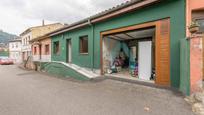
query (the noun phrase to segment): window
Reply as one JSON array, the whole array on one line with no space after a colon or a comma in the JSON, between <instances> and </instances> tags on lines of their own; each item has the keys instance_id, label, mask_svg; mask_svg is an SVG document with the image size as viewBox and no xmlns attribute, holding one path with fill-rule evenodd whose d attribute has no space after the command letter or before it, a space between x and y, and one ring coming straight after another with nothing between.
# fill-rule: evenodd
<instances>
[{"instance_id":1,"label":"window","mask_svg":"<svg viewBox=\"0 0 204 115\"><path fill-rule=\"evenodd\" d=\"M25 46L27 43L27 36L25 39Z\"/></svg>"},{"instance_id":2,"label":"window","mask_svg":"<svg viewBox=\"0 0 204 115\"><path fill-rule=\"evenodd\" d=\"M59 41L55 41L57 42L54 42L54 54L59 54Z\"/></svg>"},{"instance_id":3,"label":"window","mask_svg":"<svg viewBox=\"0 0 204 115\"><path fill-rule=\"evenodd\" d=\"M200 27L199 28L199 32L204 32L204 19L200 19L196 20L198 23Z\"/></svg>"},{"instance_id":4,"label":"window","mask_svg":"<svg viewBox=\"0 0 204 115\"><path fill-rule=\"evenodd\" d=\"M80 37L79 46L80 44L79 49L81 54L88 54L88 36L82 36L84 37Z\"/></svg>"},{"instance_id":5,"label":"window","mask_svg":"<svg viewBox=\"0 0 204 115\"><path fill-rule=\"evenodd\" d=\"M28 36L28 45L30 41L30 36Z\"/></svg>"},{"instance_id":6,"label":"window","mask_svg":"<svg viewBox=\"0 0 204 115\"><path fill-rule=\"evenodd\" d=\"M29 42L29 40L27 36L26 38L26 44L30 43Z\"/></svg>"},{"instance_id":7,"label":"window","mask_svg":"<svg viewBox=\"0 0 204 115\"><path fill-rule=\"evenodd\" d=\"M37 49L38 48L34 47L34 55L38 54L37 53Z\"/></svg>"},{"instance_id":8,"label":"window","mask_svg":"<svg viewBox=\"0 0 204 115\"><path fill-rule=\"evenodd\" d=\"M27 36L25 39L25 46L27 43Z\"/></svg>"},{"instance_id":9,"label":"window","mask_svg":"<svg viewBox=\"0 0 204 115\"><path fill-rule=\"evenodd\" d=\"M16 48L18 48L18 43L16 43Z\"/></svg>"},{"instance_id":10,"label":"window","mask_svg":"<svg viewBox=\"0 0 204 115\"><path fill-rule=\"evenodd\" d=\"M49 55L49 44L45 45L45 54L48 55Z\"/></svg>"},{"instance_id":11,"label":"window","mask_svg":"<svg viewBox=\"0 0 204 115\"><path fill-rule=\"evenodd\" d=\"M192 21L195 21L199 24L200 28L199 26L199 31L200 33L204 32L204 10L194 10L196 11L192 11Z\"/></svg>"}]
</instances>

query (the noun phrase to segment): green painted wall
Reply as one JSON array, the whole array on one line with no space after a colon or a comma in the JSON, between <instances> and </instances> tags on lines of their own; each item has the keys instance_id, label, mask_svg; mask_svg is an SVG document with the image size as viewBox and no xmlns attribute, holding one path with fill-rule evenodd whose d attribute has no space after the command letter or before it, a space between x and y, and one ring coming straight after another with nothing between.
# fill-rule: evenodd
<instances>
[{"instance_id":1,"label":"green painted wall","mask_svg":"<svg viewBox=\"0 0 204 115\"><path fill-rule=\"evenodd\" d=\"M161 3L141 9L137 11L125 14L93 25L88 27L80 28L82 29L73 30L57 36L52 37L52 43L57 40L60 40L61 44L61 54L57 56L56 55L52 55L52 60L55 61L66 61L66 47L65 49L66 40L71 38L72 44L72 60L73 58L72 63L74 63L81 66L90 67L94 66L94 68L99 69L100 67L100 32L109 30L122 27L134 25L157 20L170 17L171 25L171 31L170 35L171 49L170 56L171 54L171 68L170 72L171 80L171 85L174 87L179 88L180 78L180 65L179 67L180 61L180 54L179 45L180 39L185 38L185 0L166 0ZM80 55L78 49L79 51L79 37L82 35L88 35L89 37L89 54L87 55Z\"/></svg>"},{"instance_id":2,"label":"green painted wall","mask_svg":"<svg viewBox=\"0 0 204 115\"><path fill-rule=\"evenodd\" d=\"M91 27L88 27L84 28L66 33L62 35L57 36L52 39L52 47L54 43L54 42L60 40L60 55L53 54L53 46L52 49L52 60L55 61L61 61L66 62L67 58L67 42L66 44L67 39L71 39L72 49L72 63L74 63L81 66L86 67L91 67L92 62L91 60L92 56L91 54L93 47L91 44L93 44L92 39L93 39L91 33ZM88 54L80 54L79 51L79 37L83 36L87 35L88 35Z\"/></svg>"},{"instance_id":3,"label":"green painted wall","mask_svg":"<svg viewBox=\"0 0 204 115\"><path fill-rule=\"evenodd\" d=\"M182 39L180 43L180 68L181 72L180 73L180 92L181 90L184 94L189 95L190 95L190 41L185 39Z\"/></svg>"},{"instance_id":4,"label":"green painted wall","mask_svg":"<svg viewBox=\"0 0 204 115\"><path fill-rule=\"evenodd\" d=\"M54 62L49 62L51 63L47 63L43 64L42 68L40 69L44 71L45 71L50 74L52 75L56 75L62 77L71 77L75 79L85 81L85 80L89 80L90 79L85 76L79 73L72 69L71 69L68 67L62 64Z\"/></svg>"}]
</instances>

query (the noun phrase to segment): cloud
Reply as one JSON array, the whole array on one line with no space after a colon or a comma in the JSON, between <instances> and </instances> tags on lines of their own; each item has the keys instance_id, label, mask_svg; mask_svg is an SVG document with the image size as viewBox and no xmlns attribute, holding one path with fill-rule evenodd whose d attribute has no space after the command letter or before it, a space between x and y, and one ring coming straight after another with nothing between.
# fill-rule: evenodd
<instances>
[{"instance_id":1,"label":"cloud","mask_svg":"<svg viewBox=\"0 0 204 115\"><path fill-rule=\"evenodd\" d=\"M31 0L0 0L0 13L1 17L0 22L0 29L2 29L8 32L14 33L17 34L21 33L22 31L31 26L35 26L40 24L43 19L48 23L60 22L65 23L72 23L80 20L102 11L127 1L128 0Z\"/></svg>"},{"instance_id":2,"label":"cloud","mask_svg":"<svg viewBox=\"0 0 204 115\"><path fill-rule=\"evenodd\" d=\"M95 7L101 8L99 9L102 10L113 7L114 6L118 5L127 1L129 0L91 0L91 3L89 3Z\"/></svg>"}]
</instances>

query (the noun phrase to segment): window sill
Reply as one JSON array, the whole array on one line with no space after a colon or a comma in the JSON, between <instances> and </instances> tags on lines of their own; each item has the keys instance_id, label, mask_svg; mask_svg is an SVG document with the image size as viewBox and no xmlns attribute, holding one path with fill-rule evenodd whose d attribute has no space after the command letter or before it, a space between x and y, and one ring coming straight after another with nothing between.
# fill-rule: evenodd
<instances>
[{"instance_id":1,"label":"window sill","mask_svg":"<svg viewBox=\"0 0 204 115\"><path fill-rule=\"evenodd\" d=\"M80 53L80 55L88 55L88 53Z\"/></svg>"}]
</instances>

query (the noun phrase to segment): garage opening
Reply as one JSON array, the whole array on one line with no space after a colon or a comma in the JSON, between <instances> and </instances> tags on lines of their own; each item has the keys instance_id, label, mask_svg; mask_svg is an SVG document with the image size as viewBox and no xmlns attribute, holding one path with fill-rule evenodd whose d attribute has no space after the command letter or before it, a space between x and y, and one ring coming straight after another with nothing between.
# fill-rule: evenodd
<instances>
[{"instance_id":1,"label":"garage opening","mask_svg":"<svg viewBox=\"0 0 204 115\"><path fill-rule=\"evenodd\" d=\"M101 37L100 38L100 49L101 58L100 56L101 70L101 75L111 75L113 76L127 78L139 80L151 82L160 85L169 87L171 83L170 78L170 18L162 19L157 21L151 22L130 26L119 28L114 29L106 31L100 33Z\"/></svg>"},{"instance_id":2,"label":"garage opening","mask_svg":"<svg viewBox=\"0 0 204 115\"><path fill-rule=\"evenodd\" d=\"M149 27L151 28L137 29L139 30L129 31L119 33L107 35L103 37L103 66L104 74L108 76L113 76L117 77L134 79L151 82L154 83L155 79L156 79L155 68L155 27Z\"/></svg>"}]
</instances>

